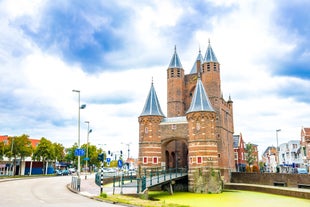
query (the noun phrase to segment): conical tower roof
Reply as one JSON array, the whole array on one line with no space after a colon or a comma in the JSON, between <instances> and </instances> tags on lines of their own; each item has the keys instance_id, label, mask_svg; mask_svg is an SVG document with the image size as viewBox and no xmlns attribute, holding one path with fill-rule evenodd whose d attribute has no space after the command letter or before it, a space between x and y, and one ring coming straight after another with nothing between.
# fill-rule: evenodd
<instances>
[{"instance_id":1,"label":"conical tower roof","mask_svg":"<svg viewBox=\"0 0 310 207\"><path fill-rule=\"evenodd\" d=\"M206 111L215 111L213 108L206 92L201 81L200 76L197 80L195 91L193 96L191 104L186 114L191 112Z\"/></svg>"},{"instance_id":2,"label":"conical tower roof","mask_svg":"<svg viewBox=\"0 0 310 207\"><path fill-rule=\"evenodd\" d=\"M144 108L140 116L150 116L154 115L159 116L163 116L164 118L164 115L161 109L156 92L154 87L153 82L152 82L150 90L147 98L145 104Z\"/></svg>"},{"instance_id":3,"label":"conical tower roof","mask_svg":"<svg viewBox=\"0 0 310 207\"><path fill-rule=\"evenodd\" d=\"M197 73L197 61L201 61L199 62L203 63L203 57L201 53L201 51L199 48L199 53L193 66L190 73L191 74Z\"/></svg>"},{"instance_id":4,"label":"conical tower roof","mask_svg":"<svg viewBox=\"0 0 310 207\"><path fill-rule=\"evenodd\" d=\"M176 51L176 47L175 45L174 53L171 59L169 66L169 68L182 68L182 65L179 57Z\"/></svg>"},{"instance_id":5,"label":"conical tower roof","mask_svg":"<svg viewBox=\"0 0 310 207\"><path fill-rule=\"evenodd\" d=\"M218 62L218 61L212 48L210 43L210 39L209 41L208 48L207 48L204 58L204 62Z\"/></svg>"}]
</instances>

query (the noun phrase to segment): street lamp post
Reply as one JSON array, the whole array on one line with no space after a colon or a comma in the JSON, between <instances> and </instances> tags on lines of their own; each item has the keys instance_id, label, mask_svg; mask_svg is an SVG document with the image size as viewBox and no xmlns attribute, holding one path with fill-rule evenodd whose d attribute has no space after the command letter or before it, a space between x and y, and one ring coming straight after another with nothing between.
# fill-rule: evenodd
<instances>
[{"instance_id":1,"label":"street lamp post","mask_svg":"<svg viewBox=\"0 0 310 207\"><path fill-rule=\"evenodd\" d=\"M276 153L277 157L276 155L277 161L277 167L280 167L278 166L279 164L279 154L278 141L278 132L282 131L280 130L282 129L277 129L276 132L276 140L277 144Z\"/></svg>"},{"instance_id":2,"label":"street lamp post","mask_svg":"<svg viewBox=\"0 0 310 207\"><path fill-rule=\"evenodd\" d=\"M78 90L72 90L72 92L74 92L78 93L78 144L77 142L78 146L78 149L80 149L80 110L85 108L86 106L85 104L81 105L80 104L80 91ZM80 155L78 155L78 166L77 173L79 179L80 177L81 168L80 165Z\"/></svg>"},{"instance_id":3,"label":"street lamp post","mask_svg":"<svg viewBox=\"0 0 310 207\"><path fill-rule=\"evenodd\" d=\"M88 153L89 139L89 135L92 131L92 129L89 129L89 124L90 122L89 121L85 121L85 122L88 126L87 127L87 141L86 156L86 174L88 171L88 161L89 157L88 159ZM85 179L87 179L87 173L85 176Z\"/></svg>"},{"instance_id":4,"label":"street lamp post","mask_svg":"<svg viewBox=\"0 0 310 207\"><path fill-rule=\"evenodd\" d=\"M127 147L128 154L128 158L127 159L131 158L130 157L130 146L131 142L127 143L122 143L120 144L125 144ZM128 159L128 161L129 161L129 160Z\"/></svg>"}]
</instances>

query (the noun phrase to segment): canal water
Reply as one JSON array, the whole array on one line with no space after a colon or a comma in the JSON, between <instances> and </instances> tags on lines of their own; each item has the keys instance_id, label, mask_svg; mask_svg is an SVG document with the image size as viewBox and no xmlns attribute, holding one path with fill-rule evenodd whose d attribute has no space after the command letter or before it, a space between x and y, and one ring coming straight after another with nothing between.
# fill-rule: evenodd
<instances>
[{"instance_id":1,"label":"canal water","mask_svg":"<svg viewBox=\"0 0 310 207\"><path fill-rule=\"evenodd\" d=\"M170 203L179 204L183 206L194 207L236 207L299 207L310 207L310 200L292 197L250 191L231 190L227 190L220 194L200 194L184 192L175 192L172 196L167 192L154 192L150 191L149 194L154 199L162 201L167 204Z\"/></svg>"}]
</instances>

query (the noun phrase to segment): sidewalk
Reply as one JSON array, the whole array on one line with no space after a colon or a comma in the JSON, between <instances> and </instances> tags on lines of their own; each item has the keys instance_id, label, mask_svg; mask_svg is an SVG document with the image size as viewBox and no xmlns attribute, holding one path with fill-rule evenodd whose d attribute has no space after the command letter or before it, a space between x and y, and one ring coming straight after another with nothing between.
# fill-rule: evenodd
<instances>
[{"instance_id":1,"label":"sidewalk","mask_svg":"<svg viewBox=\"0 0 310 207\"><path fill-rule=\"evenodd\" d=\"M95 180L95 173L93 173L87 175L87 179L85 179L85 174L82 174L81 177L81 187L80 191L77 191L71 188L71 186L69 183L68 187L71 191L75 192L84 196L92 198L100 195L101 188L99 187L101 186L96 185ZM121 187L115 187L114 192L114 194L121 194L121 191L123 191L123 194L135 194L137 189L135 187L125 188L125 186L122 190ZM112 184L110 188L110 186L106 186L102 188L102 191L109 195L112 195L113 193L113 188Z\"/></svg>"}]
</instances>

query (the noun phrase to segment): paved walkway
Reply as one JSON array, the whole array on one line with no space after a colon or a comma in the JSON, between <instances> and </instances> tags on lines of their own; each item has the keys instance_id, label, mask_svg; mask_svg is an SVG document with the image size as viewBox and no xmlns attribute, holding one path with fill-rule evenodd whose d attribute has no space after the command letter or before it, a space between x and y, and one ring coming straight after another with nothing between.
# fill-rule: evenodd
<instances>
[{"instance_id":1,"label":"paved walkway","mask_svg":"<svg viewBox=\"0 0 310 207\"><path fill-rule=\"evenodd\" d=\"M88 179L85 179L85 175L81 175L81 188L79 192L76 193L89 197L99 196L100 194L101 189L100 188L95 182L95 173L94 173L90 175L88 173L87 178ZM114 190L114 194L121 194L121 191L123 191L123 194L135 194L137 190L136 187L123 187L121 190L121 187L115 187ZM113 194L113 186L111 185L112 186L106 185L108 186L104 186L102 190L109 195ZM71 188L70 184L69 187L70 188Z\"/></svg>"}]
</instances>

